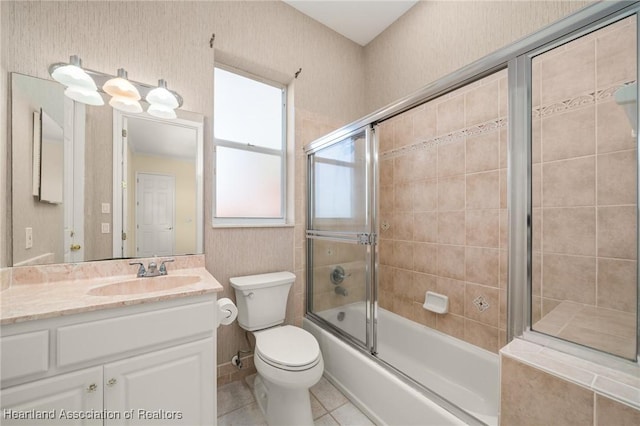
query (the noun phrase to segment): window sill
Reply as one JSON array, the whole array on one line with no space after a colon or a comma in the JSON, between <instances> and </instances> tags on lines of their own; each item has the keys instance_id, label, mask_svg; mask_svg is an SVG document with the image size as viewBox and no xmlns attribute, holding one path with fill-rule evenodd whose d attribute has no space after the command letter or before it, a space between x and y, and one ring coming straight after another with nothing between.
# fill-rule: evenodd
<instances>
[{"instance_id":1,"label":"window sill","mask_svg":"<svg viewBox=\"0 0 640 426\"><path fill-rule=\"evenodd\" d=\"M244 224L217 223L213 222L210 226L214 229L235 228L294 228L296 224L288 223L283 223L279 224L273 223L266 223Z\"/></svg>"}]
</instances>

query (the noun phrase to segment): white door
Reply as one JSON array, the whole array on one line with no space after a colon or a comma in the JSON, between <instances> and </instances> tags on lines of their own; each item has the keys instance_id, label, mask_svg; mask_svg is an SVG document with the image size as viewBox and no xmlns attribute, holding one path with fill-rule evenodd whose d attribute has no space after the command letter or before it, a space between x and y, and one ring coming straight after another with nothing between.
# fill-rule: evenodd
<instances>
[{"instance_id":1,"label":"white door","mask_svg":"<svg viewBox=\"0 0 640 426\"><path fill-rule=\"evenodd\" d=\"M214 356L214 338L207 339L162 350L105 365L104 369L105 391L105 410L124 412L135 410L131 421L105 422L105 426L118 424L135 425L213 425L215 421L214 415L216 378L214 365L211 361ZM154 418L157 414L160 418Z\"/></svg>"},{"instance_id":2,"label":"white door","mask_svg":"<svg viewBox=\"0 0 640 426\"><path fill-rule=\"evenodd\" d=\"M146 173L137 173L136 178L136 257L168 256L174 253L175 238L174 233L175 226L174 222L175 202L175 177L167 175Z\"/></svg>"},{"instance_id":3,"label":"white door","mask_svg":"<svg viewBox=\"0 0 640 426\"><path fill-rule=\"evenodd\" d=\"M95 411L100 412L103 407L103 367L95 367L40 380L8 388L2 389L2 425L102 425L102 420L74 419L68 416L77 413ZM54 419L16 419L17 413L29 413L55 413Z\"/></svg>"}]
</instances>

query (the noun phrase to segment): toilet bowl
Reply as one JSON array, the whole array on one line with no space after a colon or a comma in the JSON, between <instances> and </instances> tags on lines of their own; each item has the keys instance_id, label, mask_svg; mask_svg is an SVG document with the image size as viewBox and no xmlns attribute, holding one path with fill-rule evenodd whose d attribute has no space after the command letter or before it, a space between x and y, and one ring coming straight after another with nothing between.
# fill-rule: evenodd
<instances>
[{"instance_id":1,"label":"toilet bowl","mask_svg":"<svg viewBox=\"0 0 640 426\"><path fill-rule=\"evenodd\" d=\"M289 325L281 325L284 321L289 289L296 276L288 271L250 276L230 278L230 283L235 290L239 324L244 329L253 332L256 340L254 362L258 374L254 382L254 395L269 425L274 426L294 426L313 425L309 393L308 389L319 381L323 373L324 364L318 343L313 335L301 328Z\"/></svg>"}]
</instances>

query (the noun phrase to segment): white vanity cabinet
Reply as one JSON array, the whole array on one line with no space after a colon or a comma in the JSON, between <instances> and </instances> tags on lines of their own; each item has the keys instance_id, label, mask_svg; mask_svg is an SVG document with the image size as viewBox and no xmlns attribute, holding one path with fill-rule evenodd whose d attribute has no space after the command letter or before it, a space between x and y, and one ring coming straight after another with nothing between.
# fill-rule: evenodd
<instances>
[{"instance_id":1,"label":"white vanity cabinet","mask_svg":"<svg viewBox=\"0 0 640 426\"><path fill-rule=\"evenodd\" d=\"M0 393L0 424L87 425L214 425L216 416L216 294L204 295L77 314L2 326L0 344L2 389ZM50 417L54 410L53 420L33 419L34 415ZM33 416L28 421L17 419L24 414Z\"/></svg>"},{"instance_id":2,"label":"white vanity cabinet","mask_svg":"<svg viewBox=\"0 0 640 426\"><path fill-rule=\"evenodd\" d=\"M103 409L103 375L101 367L95 367L35 381L1 390L2 413L0 418L3 425L102 425L102 419L68 419L65 413L98 412ZM28 419L21 418L22 415L31 415ZM33 418L37 415L45 418Z\"/></svg>"}]
</instances>

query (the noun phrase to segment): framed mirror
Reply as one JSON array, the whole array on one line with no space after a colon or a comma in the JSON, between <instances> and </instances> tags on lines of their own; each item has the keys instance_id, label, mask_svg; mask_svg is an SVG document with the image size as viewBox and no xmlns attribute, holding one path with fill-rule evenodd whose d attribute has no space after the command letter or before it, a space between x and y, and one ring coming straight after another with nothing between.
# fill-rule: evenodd
<instances>
[{"instance_id":1,"label":"framed mirror","mask_svg":"<svg viewBox=\"0 0 640 426\"><path fill-rule=\"evenodd\" d=\"M53 81L12 73L11 123L12 127L12 222L11 233L13 266L90 261L127 257L157 256L203 253L203 115L177 109L178 118L173 120L158 119L145 114L126 115L108 106L88 106L65 98L63 86ZM57 142L56 152L62 152L62 160L47 165L49 169L57 164L56 185L62 184L62 197L56 203L48 202L35 195L37 173L51 156L44 157L34 149L35 111L49 118L52 125L62 130L62 140ZM166 187L173 180L173 190L135 193L139 179L147 186L155 179L157 185L163 175Z\"/></svg>"}]
</instances>

